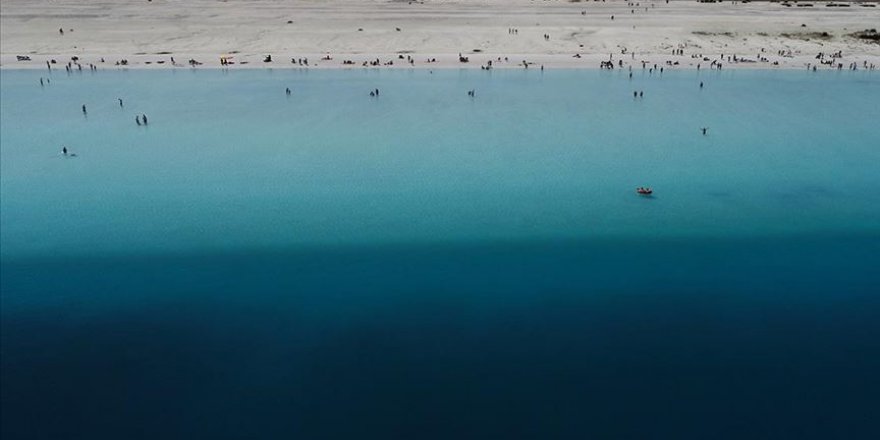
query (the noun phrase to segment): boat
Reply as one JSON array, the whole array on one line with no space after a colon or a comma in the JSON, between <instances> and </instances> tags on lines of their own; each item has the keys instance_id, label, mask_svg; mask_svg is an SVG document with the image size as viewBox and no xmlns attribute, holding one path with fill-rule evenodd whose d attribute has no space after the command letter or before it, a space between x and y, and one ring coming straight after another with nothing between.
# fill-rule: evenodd
<instances>
[{"instance_id":1,"label":"boat","mask_svg":"<svg viewBox=\"0 0 880 440\"><path fill-rule=\"evenodd\" d=\"M647 187L638 187L636 190L637 194L642 195L648 196L653 194L653 190L651 188Z\"/></svg>"}]
</instances>

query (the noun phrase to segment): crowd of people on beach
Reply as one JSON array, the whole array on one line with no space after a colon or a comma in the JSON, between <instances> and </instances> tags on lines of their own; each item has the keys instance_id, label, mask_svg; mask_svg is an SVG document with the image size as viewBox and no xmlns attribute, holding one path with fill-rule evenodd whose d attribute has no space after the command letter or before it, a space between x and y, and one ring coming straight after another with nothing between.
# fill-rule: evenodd
<instances>
[{"instance_id":1,"label":"crowd of people on beach","mask_svg":"<svg viewBox=\"0 0 880 440\"><path fill-rule=\"evenodd\" d=\"M764 47L754 58L722 54L716 58L691 53L692 62L674 59L661 60L666 66L675 67L685 65L700 70L707 65L711 69L720 70L726 65L764 63L774 66L785 64L785 60L801 55L790 47L775 50L775 60L766 54ZM613 20L624 20L628 17L618 15L628 9L631 15L643 10L647 12L664 4L653 1L642 6L640 1L624 0L592 0L603 4L598 10L578 9L569 12L583 16L600 14ZM840 61L842 54L838 51L827 55L821 52L814 63L809 63L806 69L815 70L821 67L855 70L863 69L874 70L876 66L866 60L858 60L850 59L845 62ZM518 36L522 33L528 38L540 38L546 41L551 41L551 34L545 31L537 32L542 23L536 23L534 28L525 29L515 26L507 26L507 35ZM359 65L363 67L391 67L398 66L393 59L382 60L378 58L358 61L349 58L341 61L342 66L350 67ZM334 60L328 53L324 54L319 63L310 64L308 57L290 57L291 64L302 67L326 65ZM224 55L219 58L219 66L226 67L236 64L242 65L249 64L246 59L234 61L232 55ZM599 68L612 70L625 67L628 63L621 59L616 62L600 61ZM675 45L667 53L678 57L685 56L686 47L695 44L686 42ZM406 59L406 65L411 67L416 66L417 62L414 56L410 55L397 54L397 61ZM84 67L73 58L72 62L68 62L65 68L68 72L81 71ZM63 38L75 29L60 26L57 33ZM141 57L139 63L148 64L165 64L167 60L145 60ZM458 63L469 63L470 55L458 54ZM480 66L482 70L489 70L495 66L481 59ZM129 59L121 59L115 62L115 66L124 67L129 65ZM103 57L99 63L87 64L88 70L98 70L98 64L104 63ZM191 58L187 64L192 67L201 66L203 63ZM644 55L651 57L651 63L656 63L659 51ZM272 54L265 54L262 62L270 63L274 60ZM432 57L425 59L424 64L437 63L437 58ZM519 64L524 69L536 63L527 61ZM579 59L590 53L573 53L573 58ZM56 60L47 61L47 68L51 69ZM30 56L18 56L19 60L31 60ZM172 55L170 65L179 66ZM637 63L635 53L631 53L632 63ZM402 32L401 26L393 26L396 32ZM708 35L726 35L729 33L717 32ZM604 15L609 12L616 12L616 14ZM286 24L292 24L293 20L288 20ZM475 48L474 53L482 52ZM668 6L669 0L663 0ZM622 53L627 54L625 47ZM362 26L358 31L363 32Z\"/></svg>"},{"instance_id":2,"label":"crowd of people on beach","mask_svg":"<svg viewBox=\"0 0 880 440\"><path fill-rule=\"evenodd\" d=\"M693 61L687 65L699 71L704 67L714 70L722 70L725 65L765 63L775 66L780 66L779 60L772 60L762 48L760 53L755 54L754 59L737 54L720 54L715 57L705 56L701 52L688 55ZM658 67L656 63L646 59L636 60L636 53L623 48L620 53L630 55L630 62L623 58L603 60L599 60L599 68L611 70L641 63L644 69L649 63L655 66L652 71L663 71L663 67ZM387 59L375 58L358 62L347 57L340 62L342 66L381 67L396 67L395 59ZM844 68L844 64L837 61L837 57L827 57L821 53L817 57L819 63L807 63L807 68L811 70L815 66L826 66L840 70ZM863 69L868 70L876 70L876 65L865 60L851 61L846 65L848 69L853 70ZM481 70L489 70L495 67L493 63L509 62L508 57L497 57L489 59L480 64ZM396 60L404 62L406 66L415 67L417 62L414 56L407 54L396 54ZM315 66L320 64L309 64L309 59L305 57L295 58L290 59L293 65L305 67ZM684 65L680 59L667 59L662 61L666 67L680 67ZM777 50L776 56L787 58L793 57L792 50ZM471 61L471 56L459 53L457 59L459 63L466 64ZM670 50L673 56L685 56L685 48L678 48ZM539 64L528 60L524 60L518 65L524 68ZM220 66L227 66L234 63L225 57L221 57ZM424 64L438 63L438 58L430 57L423 60ZM319 59L323 62L333 61L333 57L328 54ZM579 53L573 53L572 58L583 58L585 54ZM194 67L203 64L194 60L190 60L190 65ZM549 39L550 34L544 34L543 38ZM97 70L96 66L90 65L91 69ZM651 58L656 58L656 55L646 55ZM238 64L248 64L244 61ZM270 59L268 54L265 59Z\"/></svg>"},{"instance_id":3,"label":"crowd of people on beach","mask_svg":"<svg viewBox=\"0 0 880 440\"><path fill-rule=\"evenodd\" d=\"M752 58L737 54L728 54L722 53L712 57L699 52L688 55L692 61L686 65L700 71L708 62L708 69L721 70L726 65L765 63L775 66L780 66L780 60L773 60L768 56L765 48L761 48ZM831 53L820 52L813 58L817 61L805 63L806 68L814 71L821 67L839 70L846 68L850 70L876 70L876 64L865 59L842 62L843 52L839 50ZM608 60L599 60L599 69L612 70L641 63L643 70L649 62L655 65L654 70L658 70L656 62L645 59L636 60L636 54L624 47L620 49L620 55L629 55L628 62L624 57L614 60L613 53ZM359 63L351 59L345 59L340 62L344 66L355 66L359 64L363 67L395 67L395 59L383 60L377 57ZM81 63L78 56L73 56L64 65L66 73L82 72L84 66L93 72L98 70L98 64L91 63ZM509 62L508 57L495 56L480 64L481 70L489 70L495 67L494 63ZM291 57L291 63L297 67L319 66L319 64L309 64L309 57ZM396 59L411 67L415 67L417 62L415 57L409 54L397 54ZM668 67L682 67L686 61L674 58L663 60L663 64ZM798 54L789 49L776 50L775 56L782 58L792 58ZM673 58L686 56L685 45L669 50ZM218 65L225 67L235 64L231 56L220 56ZM457 58L459 63L469 63L471 55L459 53ZM130 64L128 59L119 59L113 64L118 67L126 67ZM193 68L205 64L193 58L186 63ZM56 59L47 59L46 66L50 72L57 63ZM525 69L537 63L524 59L519 65ZM320 58L320 62L330 62L334 59L329 53ZM424 64L438 63L437 57L430 57L423 60ZM143 61L143 64L165 64L167 60ZM586 55L576 51L571 57L578 59ZM172 55L170 59L170 66L179 67ZM272 62L272 55L265 55L263 62ZM545 41L550 39L550 34L542 34ZM249 61L240 61L236 64L247 65ZM657 55L647 54L648 58L656 59ZM106 63L102 56L99 64Z\"/></svg>"}]
</instances>

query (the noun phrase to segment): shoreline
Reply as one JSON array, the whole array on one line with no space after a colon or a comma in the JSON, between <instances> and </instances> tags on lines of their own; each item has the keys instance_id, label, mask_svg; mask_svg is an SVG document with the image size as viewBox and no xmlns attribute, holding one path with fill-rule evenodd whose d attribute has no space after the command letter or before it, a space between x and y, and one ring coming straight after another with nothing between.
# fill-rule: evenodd
<instances>
[{"instance_id":1,"label":"shoreline","mask_svg":"<svg viewBox=\"0 0 880 440\"><path fill-rule=\"evenodd\" d=\"M568 55L509 55L505 56L492 54L462 54L469 58L469 62L460 62L457 54L444 54L437 56L424 56L409 54L357 54L332 56L331 60L323 59L324 54L299 55L308 60L308 65L293 63L294 56L273 56L273 62L263 62L263 55L255 54L236 54L235 61L223 66L218 56L210 58L206 55L164 54L124 56L103 56L93 56L79 57L74 61L69 55L32 55L28 61L17 61L15 56L5 55L0 56L0 70L47 70L47 61L51 66L51 70L64 70L69 62L72 71L89 70L92 65L98 70L123 70L212 69L235 70L271 69L280 70L381 70L385 69L402 70L486 70L488 61L492 61L491 69L509 70L514 69L602 69L601 64L609 60L609 54L586 54L578 58ZM741 61L729 61L720 54L708 54L698 59L686 55L680 56L653 54L638 55L634 58L627 54L615 54L610 58L615 70L646 70L654 68L668 70L809 70L815 65L819 71L842 70L851 70L852 63L856 63L856 70L880 70L880 55L846 56L836 58L833 65L819 64L814 56L805 55L788 57L768 56L766 61L754 61L754 57ZM411 64L407 62L407 55L419 60ZM380 60L379 65L371 65L367 60ZM713 61L722 65L720 69L713 67ZM127 60L127 64L115 64L120 60ZM343 64L343 60L351 60L354 64ZM199 64L191 65L188 60L195 60ZM429 58L437 62L425 62Z\"/></svg>"}]
</instances>

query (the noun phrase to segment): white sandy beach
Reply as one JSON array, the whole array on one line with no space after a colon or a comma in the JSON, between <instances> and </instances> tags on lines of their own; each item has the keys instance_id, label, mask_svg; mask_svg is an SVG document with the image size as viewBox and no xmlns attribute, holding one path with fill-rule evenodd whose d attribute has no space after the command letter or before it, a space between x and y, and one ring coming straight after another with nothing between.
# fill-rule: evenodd
<instances>
[{"instance_id":1,"label":"white sandy beach","mask_svg":"<svg viewBox=\"0 0 880 440\"><path fill-rule=\"evenodd\" d=\"M226 55L231 67L304 67L290 61L307 57L309 67L359 67L378 58L382 67L479 67L494 59L494 67L523 67L524 60L536 66L597 68L604 59L641 67L642 61L671 68L709 67L705 58L724 61L724 67L803 68L820 53L843 52L834 62L880 65L880 44L850 35L880 25L880 6L876 2L848 3L850 7L827 7L827 2L791 4L771 3L700 3L682 0L663 1L483 0L425 0L421 2L390 0L3 0L0 4L0 68L46 68L46 61L56 59L60 69L75 55L81 64L110 68L125 59L128 67L172 68L171 57L175 57L176 67L189 68L191 58L204 67L219 67L221 57ZM745 62L725 62L733 54ZM459 53L469 58L468 64L459 62ZM274 57L271 63L262 62L266 54ZM671 55L674 49L683 49L683 55ZM413 56L413 63L399 58ZM16 56L30 57L20 62Z\"/></svg>"}]
</instances>

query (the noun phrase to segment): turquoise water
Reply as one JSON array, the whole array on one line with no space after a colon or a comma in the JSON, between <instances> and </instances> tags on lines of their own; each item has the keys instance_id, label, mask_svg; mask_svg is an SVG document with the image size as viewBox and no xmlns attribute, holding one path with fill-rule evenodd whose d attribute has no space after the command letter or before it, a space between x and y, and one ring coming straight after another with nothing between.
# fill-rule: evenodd
<instances>
[{"instance_id":1,"label":"turquoise water","mask_svg":"<svg viewBox=\"0 0 880 440\"><path fill-rule=\"evenodd\" d=\"M880 249L880 76L867 72L668 72L663 75L585 70L519 71L200 71L53 73L51 85L39 87L40 72L2 71L0 86L0 299L2 303L2 433L4 438L504 438L646 438L875 438L880 366L880 283L875 275ZM634 195L642 184L655 188L652 199ZM149 126L136 126L136 113L149 116ZM60 155L65 144L77 157Z\"/></svg>"}]
</instances>

